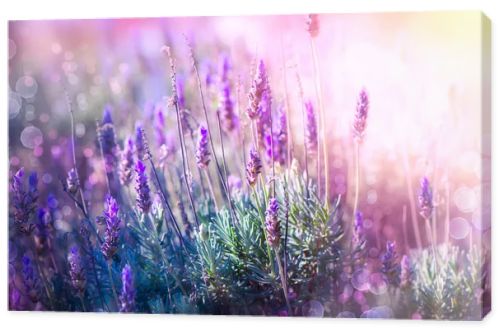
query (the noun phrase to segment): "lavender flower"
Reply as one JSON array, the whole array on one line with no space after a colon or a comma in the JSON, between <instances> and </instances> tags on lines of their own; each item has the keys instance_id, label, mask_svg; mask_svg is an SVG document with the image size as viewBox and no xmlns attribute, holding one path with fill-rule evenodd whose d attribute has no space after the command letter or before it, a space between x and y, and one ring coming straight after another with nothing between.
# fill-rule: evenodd
<instances>
[{"instance_id":1,"label":"lavender flower","mask_svg":"<svg viewBox=\"0 0 500 334\"><path fill-rule=\"evenodd\" d=\"M38 280L35 275L35 273L31 258L25 254L22 259L22 272L23 284L25 289L25 293L33 303L37 303L39 301Z\"/></svg>"},{"instance_id":2,"label":"lavender flower","mask_svg":"<svg viewBox=\"0 0 500 334\"><path fill-rule=\"evenodd\" d=\"M319 34L319 23L318 14L309 14L306 22L307 28L307 30L311 37L314 38Z\"/></svg>"},{"instance_id":3,"label":"lavender flower","mask_svg":"<svg viewBox=\"0 0 500 334\"><path fill-rule=\"evenodd\" d=\"M305 104L306 112L306 142L308 154L313 155L317 152L318 138L317 128L316 117L313 105L311 101L307 101Z\"/></svg>"},{"instance_id":4,"label":"lavender flower","mask_svg":"<svg viewBox=\"0 0 500 334\"><path fill-rule=\"evenodd\" d=\"M421 216L425 219L430 219L434 207L433 202L433 197L432 190L430 186L430 183L427 177L423 177L421 180L421 185L420 194L418 195L418 199L420 211Z\"/></svg>"},{"instance_id":5,"label":"lavender flower","mask_svg":"<svg viewBox=\"0 0 500 334\"><path fill-rule=\"evenodd\" d=\"M276 198L270 198L268 206L266 213L265 225L267 233L267 240L271 247L278 247L280 240L280 233L279 210L279 206L278 202Z\"/></svg>"},{"instance_id":6,"label":"lavender flower","mask_svg":"<svg viewBox=\"0 0 500 334\"><path fill-rule=\"evenodd\" d=\"M231 90L229 82L223 82L221 92L219 100L219 108L221 119L221 125L225 132L229 132L233 131L236 127L238 121L237 116L234 111L234 105L231 96Z\"/></svg>"},{"instance_id":7,"label":"lavender flower","mask_svg":"<svg viewBox=\"0 0 500 334\"><path fill-rule=\"evenodd\" d=\"M136 183L135 188L137 195L136 203L141 213L146 214L149 212L152 202L151 203L150 189L148 183L148 179L146 171L146 166L141 160L137 160L135 169L136 175Z\"/></svg>"},{"instance_id":8,"label":"lavender flower","mask_svg":"<svg viewBox=\"0 0 500 334\"><path fill-rule=\"evenodd\" d=\"M258 153L255 149L256 148L251 148L249 154L249 159L247 163L246 170L246 175L247 181L250 186L254 186L256 184L258 176L261 172L262 168L262 163Z\"/></svg>"},{"instance_id":9,"label":"lavender flower","mask_svg":"<svg viewBox=\"0 0 500 334\"><path fill-rule=\"evenodd\" d=\"M407 255L403 255L400 265L401 269L400 276L400 287L402 288L406 288L410 286L411 282L411 278L412 272L410 260L408 256Z\"/></svg>"},{"instance_id":10,"label":"lavender flower","mask_svg":"<svg viewBox=\"0 0 500 334\"><path fill-rule=\"evenodd\" d=\"M139 160L143 160L144 158L145 151L145 147L142 124L138 123L136 124L135 137L135 144L137 157Z\"/></svg>"},{"instance_id":11,"label":"lavender flower","mask_svg":"<svg viewBox=\"0 0 500 334\"><path fill-rule=\"evenodd\" d=\"M134 162L134 144L133 139L129 137L126 141L124 149L122 150L121 157L119 165L119 169L118 171L121 184L125 186L129 185L132 179L133 170Z\"/></svg>"},{"instance_id":12,"label":"lavender flower","mask_svg":"<svg viewBox=\"0 0 500 334\"><path fill-rule=\"evenodd\" d=\"M122 270L122 289L120 297L120 312L124 312L129 313L135 311L135 302L136 292L134 284L134 279L131 267L127 263Z\"/></svg>"},{"instance_id":13,"label":"lavender flower","mask_svg":"<svg viewBox=\"0 0 500 334\"><path fill-rule=\"evenodd\" d=\"M36 250L38 254L40 254L49 249L49 230L51 225L51 221L52 217L49 211L41 207L38 211L38 218L35 223L35 235L34 233L35 240Z\"/></svg>"},{"instance_id":14,"label":"lavender flower","mask_svg":"<svg viewBox=\"0 0 500 334\"><path fill-rule=\"evenodd\" d=\"M386 247L386 252L382 255L381 259L382 265L381 272L386 275L386 277L389 283L399 287L400 279L400 275L401 269L399 260L395 248L396 244L393 240L393 242L387 242Z\"/></svg>"},{"instance_id":15,"label":"lavender flower","mask_svg":"<svg viewBox=\"0 0 500 334\"><path fill-rule=\"evenodd\" d=\"M98 139L100 143L102 151L105 164L106 173L110 173L113 171L116 164L116 140L115 131L111 116L111 109L108 105L104 110L103 114L103 118L101 124L98 129Z\"/></svg>"},{"instance_id":16,"label":"lavender flower","mask_svg":"<svg viewBox=\"0 0 500 334\"><path fill-rule=\"evenodd\" d=\"M71 247L68 255L69 273L72 286L79 295L83 296L86 286L86 278L85 271L80 254L78 247L76 245Z\"/></svg>"},{"instance_id":17,"label":"lavender flower","mask_svg":"<svg viewBox=\"0 0 500 334\"><path fill-rule=\"evenodd\" d=\"M104 208L103 214L106 227L104 238L104 242L101 247L103 254L107 260L111 260L111 259L117 251L119 234L121 222L121 220L119 217L119 206L116 200L109 194L106 199L105 210Z\"/></svg>"},{"instance_id":18,"label":"lavender flower","mask_svg":"<svg viewBox=\"0 0 500 334\"><path fill-rule=\"evenodd\" d=\"M70 194L75 195L78 190L79 190L80 184L77 172L73 167L67 174L66 185L67 190Z\"/></svg>"},{"instance_id":19,"label":"lavender flower","mask_svg":"<svg viewBox=\"0 0 500 334\"><path fill-rule=\"evenodd\" d=\"M352 243L354 247L358 247L362 245L365 241L363 233L363 216L361 212L357 211L354 218L353 232L352 239Z\"/></svg>"},{"instance_id":20,"label":"lavender flower","mask_svg":"<svg viewBox=\"0 0 500 334\"><path fill-rule=\"evenodd\" d=\"M18 230L22 233L30 235L35 225L31 222L31 216L35 213L36 207L36 202L38 198L37 180L37 175L34 171L29 177L27 190L24 183L24 168L20 168L13 178L10 189L12 193L12 206L14 210L13 217L14 215L14 222Z\"/></svg>"},{"instance_id":21,"label":"lavender flower","mask_svg":"<svg viewBox=\"0 0 500 334\"><path fill-rule=\"evenodd\" d=\"M196 162L199 168L203 169L208 167L208 165L210 162L210 152L208 144L209 144L208 137L208 130L204 126L200 126L199 129L199 135L197 144L196 155Z\"/></svg>"},{"instance_id":22,"label":"lavender flower","mask_svg":"<svg viewBox=\"0 0 500 334\"><path fill-rule=\"evenodd\" d=\"M362 89L359 95L357 103L355 116L353 124L353 135L354 139L361 143L365 132L366 127L366 123L369 107L369 98L367 93L365 89Z\"/></svg>"},{"instance_id":23,"label":"lavender flower","mask_svg":"<svg viewBox=\"0 0 500 334\"><path fill-rule=\"evenodd\" d=\"M177 76L176 85L177 97L177 101L179 109L182 111L186 109L185 96L185 81L184 77L180 76Z\"/></svg>"},{"instance_id":24,"label":"lavender flower","mask_svg":"<svg viewBox=\"0 0 500 334\"><path fill-rule=\"evenodd\" d=\"M251 89L248 95L249 105L247 108L247 116L252 120L257 119L260 115L260 106L262 98L267 88L268 81L267 76L265 65L263 61L261 60L258 67L257 72L254 79L252 83Z\"/></svg>"}]
</instances>

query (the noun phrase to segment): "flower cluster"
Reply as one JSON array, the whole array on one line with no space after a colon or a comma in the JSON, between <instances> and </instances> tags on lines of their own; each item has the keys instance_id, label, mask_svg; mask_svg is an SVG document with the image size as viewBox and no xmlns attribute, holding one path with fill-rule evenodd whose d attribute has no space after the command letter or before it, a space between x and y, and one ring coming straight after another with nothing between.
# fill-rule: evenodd
<instances>
[{"instance_id":1,"label":"flower cluster","mask_svg":"<svg viewBox=\"0 0 500 334\"><path fill-rule=\"evenodd\" d=\"M208 138L209 134L207 128L200 126L199 129L199 135L197 144L196 155L196 162L199 168L203 169L208 167L210 160L209 140Z\"/></svg>"},{"instance_id":2,"label":"flower cluster","mask_svg":"<svg viewBox=\"0 0 500 334\"><path fill-rule=\"evenodd\" d=\"M425 219L430 219L434 207L433 202L433 198L432 189L429 181L427 177L422 177L420 185L420 192L418 196L418 200L420 212L420 215Z\"/></svg>"},{"instance_id":3,"label":"flower cluster","mask_svg":"<svg viewBox=\"0 0 500 334\"><path fill-rule=\"evenodd\" d=\"M28 182L28 186L25 185L25 177L24 168L20 168L13 177L11 185L12 199L12 206L14 210L14 222L18 230L19 231L24 234L31 234L35 224L30 220L36 210L36 202L38 198L38 190L37 186L38 180L37 175L34 171L29 177Z\"/></svg>"},{"instance_id":4,"label":"flower cluster","mask_svg":"<svg viewBox=\"0 0 500 334\"><path fill-rule=\"evenodd\" d=\"M253 148L251 148L249 153L249 157L246 168L246 174L247 182L250 186L254 186L256 184L258 177L261 172L262 168L262 163L259 155L257 151Z\"/></svg>"},{"instance_id":5,"label":"flower cluster","mask_svg":"<svg viewBox=\"0 0 500 334\"><path fill-rule=\"evenodd\" d=\"M104 219L106 226L104 238L104 242L101 247L101 251L107 260L111 260L117 250L118 246L119 237L119 233L121 226L121 220L119 217L119 206L115 198L108 194L106 201L105 208L103 212Z\"/></svg>"},{"instance_id":6,"label":"flower cluster","mask_svg":"<svg viewBox=\"0 0 500 334\"><path fill-rule=\"evenodd\" d=\"M369 100L368 95L365 89L362 89L359 95L357 103L355 116L353 124L353 135L354 139L361 143L365 132L366 126L366 122L368 113L369 105Z\"/></svg>"},{"instance_id":7,"label":"flower cluster","mask_svg":"<svg viewBox=\"0 0 500 334\"><path fill-rule=\"evenodd\" d=\"M86 278L86 274L85 269L83 265L81 256L78 247L75 245L70 248L68 256L69 273L72 286L79 295L83 295L85 291L87 279Z\"/></svg>"},{"instance_id":8,"label":"flower cluster","mask_svg":"<svg viewBox=\"0 0 500 334\"><path fill-rule=\"evenodd\" d=\"M279 206L278 202L276 198L270 198L266 212L265 226L267 233L267 241L271 247L278 247L280 242L280 231L279 210Z\"/></svg>"},{"instance_id":9,"label":"flower cluster","mask_svg":"<svg viewBox=\"0 0 500 334\"><path fill-rule=\"evenodd\" d=\"M149 212L152 203L151 198L150 190L148 182L148 177L146 171L146 166L141 160L137 160L135 168L136 175L136 179L135 188L137 194L136 203L141 213L146 214Z\"/></svg>"}]
</instances>

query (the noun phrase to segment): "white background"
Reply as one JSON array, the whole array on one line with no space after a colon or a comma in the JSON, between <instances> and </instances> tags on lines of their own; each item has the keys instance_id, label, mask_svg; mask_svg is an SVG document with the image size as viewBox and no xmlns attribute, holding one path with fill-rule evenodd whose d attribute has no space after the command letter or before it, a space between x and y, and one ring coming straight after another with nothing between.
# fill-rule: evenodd
<instances>
[{"instance_id":1,"label":"white background","mask_svg":"<svg viewBox=\"0 0 500 334\"><path fill-rule=\"evenodd\" d=\"M498 38L495 22L500 20L499 0L286 0L190 0L170 1L138 0L134 1L76 0L1 0L0 5L0 101L3 115L0 122L0 207L0 296L0 332L5 333L93 333L152 333L156 332L177 333L221 333L225 332L238 333L343 333L347 332L386 333L422 333L445 332L454 334L479 332L483 333L500 332L500 311L493 310L483 322L390 321L380 320L319 319L235 317L148 315L126 315L50 313L7 313L7 240L8 164L7 67L7 20L18 19L90 18L208 15L273 14L303 14L311 12L362 12L448 10L481 10L492 20L493 36L493 84L498 77L498 68L494 65ZM498 233L493 229L493 308L498 296L498 267L495 263L498 253ZM493 152L499 144L499 136L495 131L499 120L493 111ZM499 188L498 178L493 174L493 204L496 200ZM493 222L498 216L499 205L493 205ZM499 96L499 85L494 84L492 97ZM497 157L493 153L493 163L495 167Z\"/></svg>"}]
</instances>

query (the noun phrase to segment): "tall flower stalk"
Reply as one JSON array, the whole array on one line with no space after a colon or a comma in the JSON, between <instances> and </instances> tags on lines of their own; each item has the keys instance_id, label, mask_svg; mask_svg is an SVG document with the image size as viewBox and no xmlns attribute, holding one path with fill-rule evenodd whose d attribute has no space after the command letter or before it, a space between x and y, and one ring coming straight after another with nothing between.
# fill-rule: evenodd
<instances>
[{"instance_id":1,"label":"tall flower stalk","mask_svg":"<svg viewBox=\"0 0 500 334\"><path fill-rule=\"evenodd\" d=\"M103 212L104 220L106 225L104 241L101 247L102 252L107 261L108 274L114 299L117 306L119 305L119 302L114 282L112 271L112 259L118 250L119 234L122 222L119 216L119 206L115 198L110 195L108 195L106 199L105 208Z\"/></svg>"},{"instance_id":2,"label":"tall flower stalk","mask_svg":"<svg viewBox=\"0 0 500 334\"><path fill-rule=\"evenodd\" d=\"M266 212L265 226L267 242L274 252L276 261L278 265L279 273L280 278L283 292L289 314L291 315L292 310L290 304L288 295L287 280L285 276L285 272L282 265L280 256L279 251L281 236L281 230L279 215L279 204L276 198L273 197L269 199L269 203Z\"/></svg>"},{"instance_id":3,"label":"tall flower stalk","mask_svg":"<svg viewBox=\"0 0 500 334\"><path fill-rule=\"evenodd\" d=\"M203 170L208 183L210 193L216 209L218 212L218 206L210 176L208 172L208 166L211 160L210 155L209 147L208 130L203 126L199 126L199 133L196 150L196 162L198 167Z\"/></svg>"},{"instance_id":4,"label":"tall flower stalk","mask_svg":"<svg viewBox=\"0 0 500 334\"><path fill-rule=\"evenodd\" d=\"M134 284L134 279L132 270L130 265L126 264L123 269L121 278L122 282L122 288L120 296L120 312L129 313L135 311L135 304L136 292Z\"/></svg>"},{"instance_id":5,"label":"tall flower stalk","mask_svg":"<svg viewBox=\"0 0 500 334\"><path fill-rule=\"evenodd\" d=\"M352 131L353 131L354 147L355 173L355 189L353 209L353 218L358 210L359 195L360 175L360 146L363 140L364 135L366 127L366 124L369 107L369 102L368 95L365 89L362 89L359 95L356 108Z\"/></svg>"},{"instance_id":6,"label":"tall flower stalk","mask_svg":"<svg viewBox=\"0 0 500 334\"><path fill-rule=\"evenodd\" d=\"M310 14L306 23L307 25L307 30L310 36L311 51L314 65L315 89L318 101L319 111L318 124L320 124L322 143L323 159L325 182L325 190L324 195L325 203L329 206L329 166L328 162L329 160L327 148L327 143L325 127L326 120L322 95L322 90L319 65L318 55L316 43L316 39L319 34L319 19L317 14ZM318 149L318 164L320 164L320 155ZM321 179L321 175L318 175L318 179ZM319 167L319 174L321 173L321 169ZM320 183L318 182L318 187Z\"/></svg>"}]
</instances>

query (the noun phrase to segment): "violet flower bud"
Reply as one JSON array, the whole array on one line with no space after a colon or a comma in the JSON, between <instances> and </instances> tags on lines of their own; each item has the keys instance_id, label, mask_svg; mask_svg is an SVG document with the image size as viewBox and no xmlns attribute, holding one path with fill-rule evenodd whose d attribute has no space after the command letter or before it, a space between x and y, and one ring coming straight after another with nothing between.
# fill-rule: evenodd
<instances>
[{"instance_id":1,"label":"violet flower bud","mask_svg":"<svg viewBox=\"0 0 500 334\"><path fill-rule=\"evenodd\" d=\"M98 139L100 143L102 151L105 164L106 173L110 173L113 171L116 164L116 138L115 131L111 116L111 108L107 106L104 110L103 114L103 118L101 124L98 129Z\"/></svg>"},{"instance_id":2,"label":"violet flower bud","mask_svg":"<svg viewBox=\"0 0 500 334\"><path fill-rule=\"evenodd\" d=\"M148 177L146 171L146 166L141 160L137 160L135 169L136 175L136 180L135 189L137 194L136 203L138 208L141 213L146 214L149 212L152 203L151 199L150 190L148 183Z\"/></svg>"},{"instance_id":3,"label":"violet flower bud","mask_svg":"<svg viewBox=\"0 0 500 334\"><path fill-rule=\"evenodd\" d=\"M35 231L34 236L36 248L36 253L40 254L49 249L49 240L50 236L49 234L49 230L51 226L51 219L52 219L50 211L49 211L41 207L38 211L37 219L35 223Z\"/></svg>"},{"instance_id":4,"label":"violet flower bud","mask_svg":"<svg viewBox=\"0 0 500 334\"><path fill-rule=\"evenodd\" d=\"M408 288L411 284L412 269L409 257L407 255L403 255L400 265L401 266L400 279L400 287L403 288Z\"/></svg>"},{"instance_id":5,"label":"violet flower bud","mask_svg":"<svg viewBox=\"0 0 500 334\"><path fill-rule=\"evenodd\" d=\"M118 174L119 172L120 183L125 186L129 185L132 179L134 164L134 144L133 139L129 137L124 144L124 148L121 154L121 157L119 165L119 169Z\"/></svg>"},{"instance_id":6,"label":"violet flower bud","mask_svg":"<svg viewBox=\"0 0 500 334\"><path fill-rule=\"evenodd\" d=\"M103 212L104 219L106 226L104 238L104 242L101 247L101 250L106 259L109 260L113 257L117 250L118 246L119 233L121 224L121 220L119 217L119 206L116 200L109 194L106 199L105 208Z\"/></svg>"},{"instance_id":7,"label":"violet flower bud","mask_svg":"<svg viewBox=\"0 0 500 334\"><path fill-rule=\"evenodd\" d=\"M369 98L367 93L365 89L362 89L359 95L357 103L355 116L353 124L353 136L356 141L361 142L363 138L365 131L366 127L366 123L369 107Z\"/></svg>"},{"instance_id":8,"label":"violet flower bud","mask_svg":"<svg viewBox=\"0 0 500 334\"><path fill-rule=\"evenodd\" d=\"M134 279L132 269L127 263L122 270L122 290L120 296L120 312L130 313L135 311L135 304L136 292L134 284Z\"/></svg>"},{"instance_id":9,"label":"violet flower bud","mask_svg":"<svg viewBox=\"0 0 500 334\"><path fill-rule=\"evenodd\" d=\"M24 168L21 168L13 177L10 189L12 194L12 202L14 223L19 232L29 235L34 230L34 225L31 219L36 210L36 202L38 198L37 179L37 175L34 171L29 177L27 190L24 181Z\"/></svg>"},{"instance_id":10,"label":"violet flower bud","mask_svg":"<svg viewBox=\"0 0 500 334\"><path fill-rule=\"evenodd\" d=\"M310 155L314 155L317 151L318 140L318 136L316 118L315 112L311 101L307 101L305 104L306 112L306 143L309 156Z\"/></svg>"},{"instance_id":11,"label":"violet flower bud","mask_svg":"<svg viewBox=\"0 0 500 334\"><path fill-rule=\"evenodd\" d=\"M196 162L199 168L203 169L208 167L210 160L210 155L208 133L208 129L203 126L199 126L199 133L196 152Z\"/></svg>"},{"instance_id":12,"label":"violet flower bud","mask_svg":"<svg viewBox=\"0 0 500 334\"><path fill-rule=\"evenodd\" d=\"M319 23L318 14L309 14L306 23L307 28L306 28L311 37L314 38L318 36L319 32Z\"/></svg>"},{"instance_id":13,"label":"violet flower bud","mask_svg":"<svg viewBox=\"0 0 500 334\"><path fill-rule=\"evenodd\" d=\"M420 211L420 215L425 219L429 219L432 215L433 210L434 206L433 201L433 195L431 186L429 181L427 177L423 177L421 180L421 185L420 192L418 196L419 207Z\"/></svg>"},{"instance_id":14,"label":"violet flower bud","mask_svg":"<svg viewBox=\"0 0 500 334\"><path fill-rule=\"evenodd\" d=\"M267 240L271 247L275 248L279 246L280 240L280 231L279 210L279 206L278 202L276 198L270 198L267 210L266 211L265 225L267 233Z\"/></svg>"},{"instance_id":15,"label":"violet flower bud","mask_svg":"<svg viewBox=\"0 0 500 334\"><path fill-rule=\"evenodd\" d=\"M266 90L267 86L267 75L265 66L263 61L261 60L258 67L257 72L253 81L250 91L248 95L249 104L247 108L247 115L249 119L254 120L258 118L260 114L260 106L262 98Z\"/></svg>"},{"instance_id":16,"label":"violet flower bud","mask_svg":"<svg viewBox=\"0 0 500 334\"><path fill-rule=\"evenodd\" d=\"M261 172L262 168L262 163L258 153L254 148L251 148L249 153L249 157L246 168L246 175L247 181L250 186L254 186L256 184L258 176Z\"/></svg>"},{"instance_id":17,"label":"violet flower bud","mask_svg":"<svg viewBox=\"0 0 500 334\"><path fill-rule=\"evenodd\" d=\"M76 171L73 167L68 173L67 175L66 184L67 190L70 194L75 195L79 189L80 185L79 179Z\"/></svg>"},{"instance_id":18,"label":"violet flower bud","mask_svg":"<svg viewBox=\"0 0 500 334\"><path fill-rule=\"evenodd\" d=\"M137 156L138 160L144 160L145 149L143 131L142 125L139 123L136 124L135 135L135 144Z\"/></svg>"},{"instance_id":19,"label":"violet flower bud","mask_svg":"<svg viewBox=\"0 0 500 334\"><path fill-rule=\"evenodd\" d=\"M396 244L393 240L393 242L388 241L386 245L386 252L382 255L381 260L382 265L381 272L386 275L389 283L399 287L400 281L400 275L401 269L399 260L395 248Z\"/></svg>"},{"instance_id":20,"label":"violet flower bud","mask_svg":"<svg viewBox=\"0 0 500 334\"><path fill-rule=\"evenodd\" d=\"M87 283L85 271L80 254L78 247L76 245L71 247L68 255L69 273L70 278L72 286L79 295L83 296L86 286L86 281Z\"/></svg>"}]
</instances>

